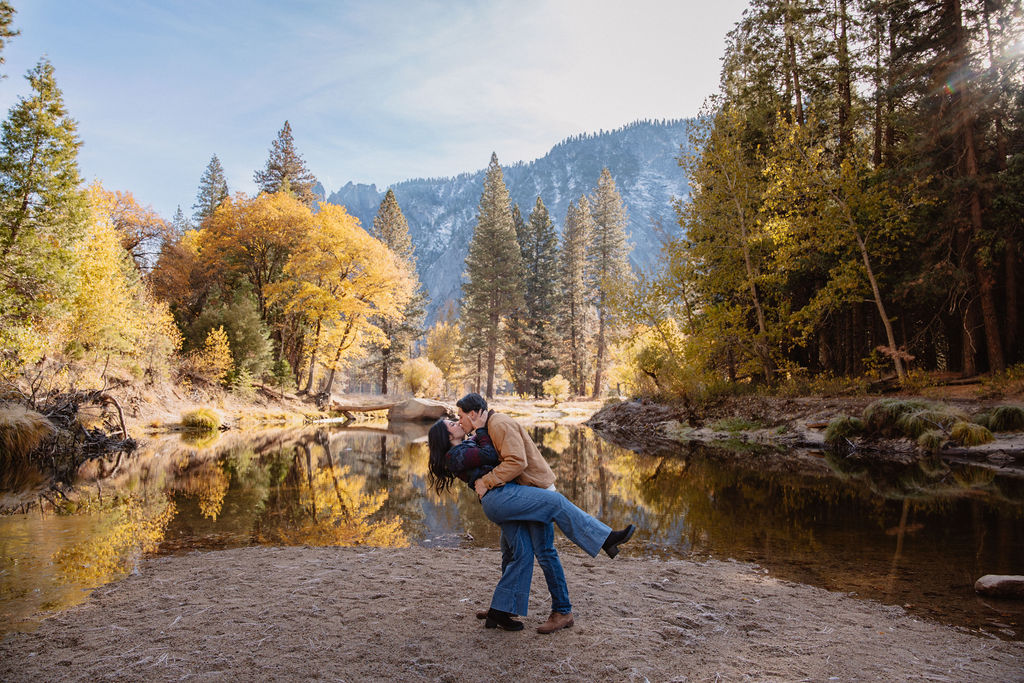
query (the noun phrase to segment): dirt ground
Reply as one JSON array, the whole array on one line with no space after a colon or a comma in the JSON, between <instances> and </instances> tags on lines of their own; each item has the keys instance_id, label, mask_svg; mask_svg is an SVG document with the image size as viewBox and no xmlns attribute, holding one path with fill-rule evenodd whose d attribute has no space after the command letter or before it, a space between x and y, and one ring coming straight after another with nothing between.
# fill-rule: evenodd
<instances>
[{"instance_id":1,"label":"dirt ground","mask_svg":"<svg viewBox=\"0 0 1024 683\"><path fill-rule=\"evenodd\" d=\"M577 621L574 628L544 636L533 630L545 619L548 603L542 575L537 569L524 632L487 631L473 613L487 604L498 574L499 554L496 550L301 548L251 548L146 560L137 574L95 590L87 602L45 620L35 633L10 633L0 644L0 680L249 680L484 680L816 681L1024 681L1024 643L1005 641L911 618L903 610L776 579L758 566L732 562L636 559L623 556L592 559L573 549L562 552Z\"/></svg>"}]
</instances>

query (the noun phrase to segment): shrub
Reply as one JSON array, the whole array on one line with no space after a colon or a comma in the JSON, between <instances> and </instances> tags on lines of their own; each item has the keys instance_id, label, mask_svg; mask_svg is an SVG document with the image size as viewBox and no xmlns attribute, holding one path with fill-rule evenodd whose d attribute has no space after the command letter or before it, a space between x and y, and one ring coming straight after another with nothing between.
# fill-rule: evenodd
<instances>
[{"instance_id":1,"label":"shrub","mask_svg":"<svg viewBox=\"0 0 1024 683\"><path fill-rule=\"evenodd\" d=\"M1024 408L1017 406L1006 405L998 407L991 411L987 426L992 432L1020 431L1024 429Z\"/></svg>"},{"instance_id":2,"label":"shrub","mask_svg":"<svg viewBox=\"0 0 1024 683\"><path fill-rule=\"evenodd\" d=\"M559 374L558 374L543 382L542 387L544 394L552 399L554 406L567 398L569 394L569 381Z\"/></svg>"},{"instance_id":3,"label":"shrub","mask_svg":"<svg viewBox=\"0 0 1024 683\"><path fill-rule=\"evenodd\" d=\"M442 388L443 379L442 374L435 364L425 357L421 356L407 360L402 367L402 376L405 383L415 396L420 397L431 395L439 395Z\"/></svg>"},{"instance_id":4,"label":"shrub","mask_svg":"<svg viewBox=\"0 0 1024 683\"><path fill-rule=\"evenodd\" d=\"M824 437L826 443L831 444L835 443L842 439L862 434L865 428L864 423L861 419L854 417L842 415L834 418L830 421L826 429Z\"/></svg>"},{"instance_id":5,"label":"shrub","mask_svg":"<svg viewBox=\"0 0 1024 683\"><path fill-rule=\"evenodd\" d=\"M220 428L221 422L221 418L214 410L204 407L184 414L181 419L182 425L186 428L193 431L214 431Z\"/></svg>"},{"instance_id":6,"label":"shrub","mask_svg":"<svg viewBox=\"0 0 1024 683\"><path fill-rule=\"evenodd\" d=\"M952 426L951 433L951 438L962 446L968 447L980 445L994 441L994 437L991 431L987 428L981 425L964 421L958 421Z\"/></svg>"}]
</instances>

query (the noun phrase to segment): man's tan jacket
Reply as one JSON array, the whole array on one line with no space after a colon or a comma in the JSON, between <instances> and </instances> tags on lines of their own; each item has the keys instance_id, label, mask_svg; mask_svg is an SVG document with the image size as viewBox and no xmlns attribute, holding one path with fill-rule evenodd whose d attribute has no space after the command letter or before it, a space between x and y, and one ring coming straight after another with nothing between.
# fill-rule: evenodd
<instances>
[{"instance_id":1,"label":"man's tan jacket","mask_svg":"<svg viewBox=\"0 0 1024 683\"><path fill-rule=\"evenodd\" d=\"M510 417L504 414L490 411L486 425L487 431L499 455L500 461L495 468L480 478L490 490L511 481L524 485L530 485L541 488L548 488L555 483L555 475L524 428Z\"/></svg>"}]
</instances>

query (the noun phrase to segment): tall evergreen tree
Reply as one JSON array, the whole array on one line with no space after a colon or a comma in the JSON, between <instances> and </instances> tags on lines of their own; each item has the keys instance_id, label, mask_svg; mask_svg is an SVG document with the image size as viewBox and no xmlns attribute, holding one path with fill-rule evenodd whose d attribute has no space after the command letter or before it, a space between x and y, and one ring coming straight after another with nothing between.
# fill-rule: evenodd
<instances>
[{"instance_id":1,"label":"tall evergreen tree","mask_svg":"<svg viewBox=\"0 0 1024 683\"><path fill-rule=\"evenodd\" d=\"M265 168L255 172L254 179L260 192L274 193L283 190L291 193L307 206L312 207L316 199L313 189L316 179L296 150L289 121L286 121L273 142Z\"/></svg>"},{"instance_id":2,"label":"tall evergreen tree","mask_svg":"<svg viewBox=\"0 0 1024 683\"><path fill-rule=\"evenodd\" d=\"M586 249L593 233L593 228L588 201L585 196L581 196L578 203L570 202L563 230L560 251L560 296L559 317L561 334L562 366L568 374L572 392L577 396L585 394L589 364L588 341L591 316L590 297L588 293Z\"/></svg>"},{"instance_id":3,"label":"tall evergreen tree","mask_svg":"<svg viewBox=\"0 0 1024 683\"><path fill-rule=\"evenodd\" d=\"M603 168L592 201L592 212L594 231L587 253L592 302L596 309L597 327L593 397L597 398L601 393L609 332L614 321L614 313L611 303L612 292L631 279L631 271L628 260L629 248L626 231L627 218L625 208L608 168Z\"/></svg>"},{"instance_id":4,"label":"tall evergreen tree","mask_svg":"<svg viewBox=\"0 0 1024 683\"><path fill-rule=\"evenodd\" d=\"M381 241L405 263L414 281L414 293L405 307L400 318L395 320L382 319L377 323L385 338L383 342L373 347L375 364L379 369L381 394L389 393L389 382L395 368L399 367L409 356L410 344L423 333L426 296L416 275L416 260L407 221L395 197L393 190L389 188L374 219L371 235Z\"/></svg>"},{"instance_id":5,"label":"tall evergreen tree","mask_svg":"<svg viewBox=\"0 0 1024 683\"><path fill-rule=\"evenodd\" d=\"M518 391L540 397L543 390L542 383L557 373L556 347L556 331L558 272L558 239L546 207L539 195L527 223L519 231L519 241L524 270L524 304L516 326L510 325L511 337L507 355L511 356L509 364Z\"/></svg>"},{"instance_id":6,"label":"tall evergreen tree","mask_svg":"<svg viewBox=\"0 0 1024 683\"><path fill-rule=\"evenodd\" d=\"M81 187L77 158L80 143L77 137L75 121L68 115L50 63L43 59L26 75L33 92L13 106L2 126L0 141L0 283L0 360L17 360L33 332L31 327L66 301L74 274L74 248L83 233L88 217L87 197Z\"/></svg>"},{"instance_id":7,"label":"tall evergreen tree","mask_svg":"<svg viewBox=\"0 0 1024 683\"><path fill-rule=\"evenodd\" d=\"M497 156L493 152L485 178L476 224L466 260L466 280L463 285L463 312L461 317L464 330L476 330L483 342L482 352L486 367L486 397L493 397L495 373L499 350L508 316L522 306L522 261L513 223L509 197Z\"/></svg>"},{"instance_id":8,"label":"tall evergreen tree","mask_svg":"<svg viewBox=\"0 0 1024 683\"><path fill-rule=\"evenodd\" d=\"M8 40L13 37L19 35L20 31L11 28L15 11L12 5L6 0L0 0L0 67L5 63L5 59L2 54ZM0 80L6 76L0 75Z\"/></svg>"},{"instance_id":9,"label":"tall evergreen tree","mask_svg":"<svg viewBox=\"0 0 1024 683\"><path fill-rule=\"evenodd\" d=\"M229 195L229 190L224 170L218 157L215 153L211 158L201 177L196 199L196 203L192 207L195 212L193 216L196 223L200 224L213 213L216 209Z\"/></svg>"}]
</instances>

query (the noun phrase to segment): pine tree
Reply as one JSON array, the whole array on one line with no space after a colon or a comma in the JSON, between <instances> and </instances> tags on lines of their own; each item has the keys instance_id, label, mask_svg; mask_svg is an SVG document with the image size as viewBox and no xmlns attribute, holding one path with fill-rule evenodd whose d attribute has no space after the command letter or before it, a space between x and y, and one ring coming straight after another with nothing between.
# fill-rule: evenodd
<instances>
[{"instance_id":1,"label":"pine tree","mask_svg":"<svg viewBox=\"0 0 1024 683\"><path fill-rule=\"evenodd\" d=\"M466 280L463 285L463 329L479 335L482 345L480 352L486 361L486 397L493 397L495 373L504 326L509 315L522 306L522 261L515 232L508 193L496 154L493 154L485 177L477 221L466 260ZM471 340L475 335L471 333L465 336Z\"/></svg>"},{"instance_id":2,"label":"pine tree","mask_svg":"<svg viewBox=\"0 0 1024 683\"><path fill-rule=\"evenodd\" d=\"M588 354L588 335L591 319L591 314L588 295L586 249L594 231L588 203L585 196L581 196L578 203L570 202L563 231L560 252L560 299L559 314L561 335L562 365L568 371L571 390L575 395L583 395L586 390L585 386L589 363Z\"/></svg>"},{"instance_id":3,"label":"pine tree","mask_svg":"<svg viewBox=\"0 0 1024 683\"><path fill-rule=\"evenodd\" d=\"M76 135L76 122L67 114L51 63L43 59L26 75L33 93L16 103L3 123L0 141L0 283L0 355L10 360L24 355L26 341L38 334L31 331L46 315L53 314L67 300L74 275L74 246L82 236L89 216L86 196L81 186L77 158L80 143Z\"/></svg>"},{"instance_id":4,"label":"pine tree","mask_svg":"<svg viewBox=\"0 0 1024 683\"><path fill-rule=\"evenodd\" d=\"M405 263L411 276L415 280L414 293L405 307L400 318L393 320L382 320L377 323L385 338L382 342L374 346L375 362L380 371L380 392L387 395L393 369L400 367L409 358L410 344L421 335L425 311L426 296L416 276L416 260L407 221L403 214L392 189L388 189L375 217L370 234L382 242Z\"/></svg>"},{"instance_id":5,"label":"pine tree","mask_svg":"<svg viewBox=\"0 0 1024 683\"><path fill-rule=\"evenodd\" d=\"M558 271L558 242L555 230L542 199L538 196L528 222L519 229L519 242L524 271L524 304L515 326L510 323L511 339L507 355L510 359L508 364L519 392L530 393L539 398L543 393L543 383L557 372L556 347L556 330Z\"/></svg>"},{"instance_id":6,"label":"pine tree","mask_svg":"<svg viewBox=\"0 0 1024 683\"><path fill-rule=\"evenodd\" d=\"M174 241L179 239L189 230L193 229L193 225L190 220L186 217L180 205L178 205L174 214L170 222L170 230L169 241Z\"/></svg>"},{"instance_id":7,"label":"pine tree","mask_svg":"<svg viewBox=\"0 0 1024 683\"><path fill-rule=\"evenodd\" d=\"M272 193L282 191L290 192L305 205L311 208L316 198L312 188L316 183L316 178L306 166L305 162L296 150L289 122L286 120L277 137L273 142L265 169L255 172L254 179L260 192Z\"/></svg>"},{"instance_id":8,"label":"pine tree","mask_svg":"<svg viewBox=\"0 0 1024 683\"><path fill-rule=\"evenodd\" d=\"M596 307L597 327L594 385L592 397L597 398L601 393L608 338L613 321L613 312L610 300L614 289L622 286L630 280L631 272L628 260L629 247L627 241L626 227L627 221L625 209L608 168L603 168L593 198L592 212L594 231L593 237L588 246L587 256L592 303Z\"/></svg>"},{"instance_id":9,"label":"pine tree","mask_svg":"<svg viewBox=\"0 0 1024 683\"><path fill-rule=\"evenodd\" d=\"M6 0L0 0L0 67L5 63L5 59L2 54L4 48L9 39L20 34L20 31L11 28L15 11L10 3ZM0 75L0 79L6 77Z\"/></svg>"},{"instance_id":10,"label":"pine tree","mask_svg":"<svg viewBox=\"0 0 1024 683\"><path fill-rule=\"evenodd\" d=\"M200 224L214 212L229 195L229 191L223 167L215 153L211 158L201 178L195 203L192 208L196 211L193 216L196 223Z\"/></svg>"}]
</instances>

